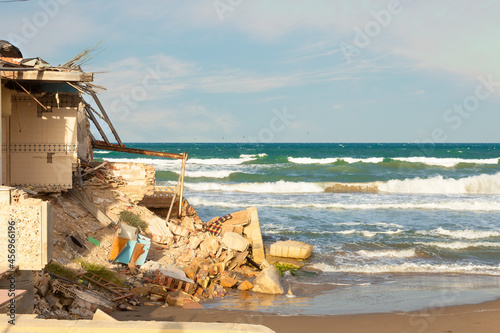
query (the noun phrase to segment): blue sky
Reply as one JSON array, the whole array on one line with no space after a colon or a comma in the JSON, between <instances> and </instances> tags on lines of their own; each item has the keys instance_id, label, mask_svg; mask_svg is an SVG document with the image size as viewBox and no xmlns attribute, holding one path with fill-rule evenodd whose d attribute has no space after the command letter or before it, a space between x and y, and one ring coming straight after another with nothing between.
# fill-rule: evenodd
<instances>
[{"instance_id":1,"label":"blue sky","mask_svg":"<svg viewBox=\"0 0 500 333\"><path fill-rule=\"evenodd\" d=\"M25 2L0 4L2 16L0 38L9 40L19 46L25 57L40 57L54 65L65 62L76 54L102 40L101 51L84 67L84 71L96 71L95 83L106 86L101 99L123 140L131 142L500 142L500 20L500 1L478 1L444 0L437 2L421 0L354 0L350 1L324 0L258 0L122 1L32 0Z\"/></svg>"}]
</instances>

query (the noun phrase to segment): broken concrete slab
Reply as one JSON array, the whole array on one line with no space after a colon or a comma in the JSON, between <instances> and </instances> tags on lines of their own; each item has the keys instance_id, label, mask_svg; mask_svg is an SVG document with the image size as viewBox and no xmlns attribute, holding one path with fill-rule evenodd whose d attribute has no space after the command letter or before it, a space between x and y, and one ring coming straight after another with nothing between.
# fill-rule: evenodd
<instances>
[{"instance_id":1,"label":"broken concrete slab","mask_svg":"<svg viewBox=\"0 0 500 333\"><path fill-rule=\"evenodd\" d=\"M222 238L222 243L230 249L233 249L242 252L247 250L249 246L249 241L238 233L230 232L225 232Z\"/></svg>"},{"instance_id":2,"label":"broken concrete slab","mask_svg":"<svg viewBox=\"0 0 500 333\"><path fill-rule=\"evenodd\" d=\"M244 228L244 234L248 236L251 240L252 252L252 257L254 261L260 264L265 260L265 254L264 247L260 225L258 217L257 207L251 207L247 209L249 216L250 224Z\"/></svg>"},{"instance_id":3,"label":"broken concrete slab","mask_svg":"<svg viewBox=\"0 0 500 333\"><path fill-rule=\"evenodd\" d=\"M270 256L289 258L302 259L307 259L312 253L313 247L314 246L303 242L288 240L286 241L280 241L275 243L271 245L270 250Z\"/></svg>"},{"instance_id":4,"label":"broken concrete slab","mask_svg":"<svg viewBox=\"0 0 500 333\"><path fill-rule=\"evenodd\" d=\"M265 261L264 266L268 266L254 279L254 285L252 289L253 291L258 292L272 294L283 294L284 292L282 282L282 278L280 273L276 267L268 264Z\"/></svg>"}]
</instances>

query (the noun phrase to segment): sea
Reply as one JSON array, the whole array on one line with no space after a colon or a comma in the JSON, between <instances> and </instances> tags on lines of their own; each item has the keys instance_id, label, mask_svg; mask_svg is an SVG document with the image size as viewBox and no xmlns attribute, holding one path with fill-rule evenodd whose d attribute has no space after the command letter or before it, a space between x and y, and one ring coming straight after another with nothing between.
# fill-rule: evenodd
<instances>
[{"instance_id":1,"label":"sea","mask_svg":"<svg viewBox=\"0 0 500 333\"><path fill-rule=\"evenodd\" d=\"M500 144L319 143L128 143L128 147L176 153L185 152L189 154L185 178L185 196L204 221L252 206L257 207L265 246L280 240L302 241L313 245L313 255L302 263L304 267L293 274L287 272L284 276L285 295L272 296L262 295L243 296L239 293L229 293L224 299L210 302L204 306L232 310L249 310L287 315L324 315L423 310L432 311L450 305L481 302L500 298ZM153 164L157 169L157 186L176 185L181 167L180 161L100 150L95 152L95 158L113 161L129 161Z\"/></svg>"}]
</instances>

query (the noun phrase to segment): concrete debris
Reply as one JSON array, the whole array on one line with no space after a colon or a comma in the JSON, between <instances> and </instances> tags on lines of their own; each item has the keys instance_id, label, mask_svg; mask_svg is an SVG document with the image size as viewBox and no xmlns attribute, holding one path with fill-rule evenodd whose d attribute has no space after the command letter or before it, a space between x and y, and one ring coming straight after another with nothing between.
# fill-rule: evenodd
<instances>
[{"instance_id":1,"label":"concrete debris","mask_svg":"<svg viewBox=\"0 0 500 333\"><path fill-rule=\"evenodd\" d=\"M269 265L265 262L264 263L267 267L263 269L261 273L255 278L254 283L252 290L256 292L272 294L283 294L284 292L281 274L275 266Z\"/></svg>"},{"instance_id":2,"label":"concrete debris","mask_svg":"<svg viewBox=\"0 0 500 333\"><path fill-rule=\"evenodd\" d=\"M247 250L249 246L249 241L239 234L234 232L225 232L222 238L222 243L230 249L236 250L237 251L242 252Z\"/></svg>"},{"instance_id":3,"label":"concrete debris","mask_svg":"<svg viewBox=\"0 0 500 333\"><path fill-rule=\"evenodd\" d=\"M154 172L144 167L137 167L127 164L108 163L106 167L86 166L84 180L84 189L78 193L89 197L82 201L66 192L52 197L56 222L54 228L54 259L75 271L81 269L74 259L81 258L88 262L101 265L115 272L123 281L128 297L120 298L111 290L97 284L84 276L79 276L76 283L38 270L35 274L35 313L42 318L81 319L92 319L97 310L107 313L113 310L129 311L140 305L157 306L177 306L185 308L203 308L199 302L225 296L228 289L276 294L284 293L279 271L265 262L265 251L256 207L232 213L203 222L198 216L196 211L183 197L181 214L172 214L169 220L164 221L174 197L168 190L154 188ZM312 246L304 243L279 242L271 246L271 254L307 258L312 252ZM113 225L103 228L102 214L112 221L119 221L121 211L129 211L141 218L149 226L143 231L123 224ZM173 211L178 212L178 197L175 202ZM89 209L89 202L96 207ZM125 259L118 259L126 254ZM287 246L288 252L282 249Z\"/></svg>"},{"instance_id":4,"label":"concrete debris","mask_svg":"<svg viewBox=\"0 0 500 333\"><path fill-rule=\"evenodd\" d=\"M270 256L289 258L302 259L307 259L312 253L313 249L313 245L308 244L303 242L289 240L287 241L280 241L275 243L271 245L270 250Z\"/></svg>"}]
</instances>

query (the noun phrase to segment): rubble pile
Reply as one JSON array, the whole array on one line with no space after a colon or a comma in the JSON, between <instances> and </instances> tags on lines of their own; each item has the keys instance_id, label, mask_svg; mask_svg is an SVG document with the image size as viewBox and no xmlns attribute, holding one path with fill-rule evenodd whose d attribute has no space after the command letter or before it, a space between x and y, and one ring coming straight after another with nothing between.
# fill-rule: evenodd
<instances>
[{"instance_id":1,"label":"rubble pile","mask_svg":"<svg viewBox=\"0 0 500 333\"><path fill-rule=\"evenodd\" d=\"M107 313L113 310L133 310L135 306L176 306L192 308L204 307L198 302L224 296L229 289L277 294L284 293L280 272L266 261L257 210L253 207L204 222L184 197L180 217L175 214L167 222L140 203L149 190L141 189L141 195L132 187L125 186L115 177L110 177L99 167L87 174L79 195L69 192L50 196L56 220L54 230L54 257L57 262L74 271L79 280L72 281L42 272L35 272L36 313L43 318L90 319L97 308ZM79 260L95 263L114 271L124 282L127 288L120 288L82 269ZM124 211L132 213L148 224L145 230L125 224L120 218ZM157 201L168 196L161 194L153 198ZM107 226L103 226L107 219L114 222ZM82 201L82 197L88 197L88 203ZM107 217L101 219L99 213Z\"/></svg>"}]
</instances>

